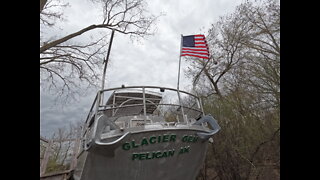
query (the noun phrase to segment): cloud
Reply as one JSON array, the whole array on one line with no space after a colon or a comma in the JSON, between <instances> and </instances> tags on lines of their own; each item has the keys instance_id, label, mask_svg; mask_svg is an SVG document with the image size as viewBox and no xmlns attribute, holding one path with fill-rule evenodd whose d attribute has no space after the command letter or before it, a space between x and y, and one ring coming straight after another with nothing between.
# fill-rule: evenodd
<instances>
[{"instance_id":1,"label":"cloud","mask_svg":"<svg viewBox=\"0 0 320 180\"><path fill-rule=\"evenodd\" d=\"M238 0L204 0L200 1L188 0L154 0L148 2L148 10L152 13L158 15L163 11L166 15L159 18L155 35L137 42L132 43L129 37L123 34L115 33L107 71L106 84L106 88L115 87L120 87L123 83L127 86L136 85L150 85L171 87L176 89L178 76L178 70L181 34L188 35L199 33L206 33L211 24L217 21L219 17L233 11L236 6L242 2ZM41 93L40 124L40 134L44 136L49 136L58 128L66 126L69 122L84 121L96 93L92 91L86 96L80 98L78 102L65 106L56 106L53 104L54 98L44 92ZM63 29L50 32L53 36L55 34L62 35L77 31L89 25L101 22L101 9L97 6L91 4L87 1L70 0L71 7L66 9L66 17L68 20L57 25ZM184 89L190 85L190 81L184 75L184 71L189 64L182 60L180 78L180 89ZM79 41L87 41L89 36L84 34L77 39ZM102 33L111 33L103 29Z\"/></svg>"}]
</instances>

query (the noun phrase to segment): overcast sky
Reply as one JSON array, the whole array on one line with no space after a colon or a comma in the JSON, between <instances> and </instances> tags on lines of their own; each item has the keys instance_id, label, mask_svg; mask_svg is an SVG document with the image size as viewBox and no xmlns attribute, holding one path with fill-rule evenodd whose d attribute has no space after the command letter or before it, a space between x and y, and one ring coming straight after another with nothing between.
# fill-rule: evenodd
<instances>
[{"instance_id":1,"label":"overcast sky","mask_svg":"<svg viewBox=\"0 0 320 180\"><path fill-rule=\"evenodd\" d=\"M143 39L138 42L132 42L128 36L116 32L114 36L107 73L106 88L118 87L123 84L127 86L138 85L151 85L177 88L178 71L181 34L186 35L198 34L200 33L205 34L211 25L217 21L219 17L225 15L234 11L236 6L244 1L240 0L150 0L147 8L152 14L159 15L162 11L165 15L160 17L156 25L157 30L153 36ZM84 121L91 105L96 92L88 92L87 96L81 98L77 101L64 106L56 105L53 96L45 92L41 92L40 97L40 133L42 136L49 137L59 128L67 126L71 122ZM57 34L57 36L62 36L79 30L91 24L97 24L101 22L100 12L102 11L87 0L63 0L71 5L64 10L64 16L66 21L58 23L55 29L48 31L47 34ZM183 71L188 65L182 58L180 82L180 89L186 90L190 86L190 81L185 76ZM86 39L85 34L77 40Z\"/></svg>"}]
</instances>

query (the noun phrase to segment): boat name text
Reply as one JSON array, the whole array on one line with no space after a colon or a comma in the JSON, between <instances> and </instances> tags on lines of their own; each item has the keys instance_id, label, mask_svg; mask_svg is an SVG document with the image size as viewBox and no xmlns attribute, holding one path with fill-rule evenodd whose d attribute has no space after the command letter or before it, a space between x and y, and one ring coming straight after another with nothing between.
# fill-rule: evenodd
<instances>
[{"instance_id":1,"label":"boat name text","mask_svg":"<svg viewBox=\"0 0 320 180\"><path fill-rule=\"evenodd\" d=\"M140 140L141 141L131 140L131 142L126 142L122 145L122 149L128 151L126 150L134 149L139 147L152 145L158 143L173 143L179 141L176 134L164 134L162 135L156 136L144 137ZM146 152L140 152L136 153L136 152L132 154L132 160L143 160L156 159L175 156L174 155L176 151L174 150L176 149L171 149L167 150L160 151ZM180 140L181 142L186 143L194 143L198 141L198 136L192 135L184 135ZM187 153L190 151L190 146L182 146L177 152L178 155L182 154Z\"/></svg>"}]
</instances>

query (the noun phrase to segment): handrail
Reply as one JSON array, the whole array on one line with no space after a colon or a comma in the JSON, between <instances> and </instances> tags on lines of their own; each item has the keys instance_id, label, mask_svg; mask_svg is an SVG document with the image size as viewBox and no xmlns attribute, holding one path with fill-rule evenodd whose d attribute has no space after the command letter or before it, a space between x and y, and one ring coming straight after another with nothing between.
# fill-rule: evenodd
<instances>
[{"instance_id":1,"label":"handrail","mask_svg":"<svg viewBox=\"0 0 320 180\"><path fill-rule=\"evenodd\" d=\"M109 110L123 108L138 106L143 106L143 104L129 104L131 105L127 105L116 107L111 107L107 109L100 110L100 111ZM180 107L180 105L175 104L163 103L156 104L152 103L146 103L146 105L154 105L161 106L159 105L168 106L175 106ZM192 110L197 111L202 113L202 111L197 109L186 106L182 106L184 108L186 108ZM106 106L99 106L102 107L108 107Z\"/></svg>"},{"instance_id":2,"label":"handrail","mask_svg":"<svg viewBox=\"0 0 320 180\"><path fill-rule=\"evenodd\" d=\"M103 93L107 91L112 91L122 89L138 89L136 88L144 89L149 88L158 89L162 89L174 91L181 93L183 93L191 96L195 98L199 101L200 107L202 111L201 99L195 95L185 91L181 90L176 90L178 89L164 87L158 86L129 86L125 87L121 87L111 88L107 89L99 90L96 96L88 114L85 122L87 123L90 118L91 113L92 115L94 105L95 105L99 106L95 108L101 107L101 105L96 101L100 101L99 98L101 95ZM136 98L137 97L133 97L132 99ZM180 106L182 106L181 103ZM184 105L183 107L185 107Z\"/></svg>"},{"instance_id":3,"label":"handrail","mask_svg":"<svg viewBox=\"0 0 320 180\"><path fill-rule=\"evenodd\" d=\"M155 105L155 106L157 105L152 102L148 100L146 101L149 101L151 104L143 102L143 104L139 104L125 105L123 106L124 103L129 101L133 99L128 99L130 100L127 100L120 104L120 106L112 108L107 109L110 110L108 109L112 110L110 109L116 109L116 110L113 115L113 117L115 113L116 114L120 107L121 108L131 107L140 106L144 106L144 116L146 116L145 112L146 114L146 111L145 106L148 105Z\"/></svg>"},{"instance_id":4,"label":"handrail","mask_svg":"<svg viewBox=\"0 0 320 180\"><path fill-rule=\"evenodd\" d=\"M91 143L87 145L89 146L85 146L84 150L87 151L93 150L97 148L99 149L103 148L102 152L101 150L96 153L98 153L102 154L106 156L114 156L114 150L118 147L119 147L121 143L120 142L127 137L130 133L131 132L127 132L122 135L122 136L111 142L103 142L99 139L101 138L97 138L92 141L91 142Z\"/></svg>"},{"instance_id":5,"label":"handrail","mask_svg":"<svg viewBox=\"0 0 320 180\"><path fill-rule=\"evenodd\" d=\"M137 100L143 100L143 97L137 97L123 96L118 95L115 97L120 98L129 98ZM153 98L149 98L147 99L154 100L159 100L161 99Z\"/></svg>"},{"instance_id":6,"label":"handrail","mask_svg":"<svg viewBox=\"0 0 320 180\"><path fill-rule=\"evenodd\" d=\"M87 123L87 122L89 118L90 114L92 111L97 99L99 91L96 95L94 100L92 104L86 119L85 123Z\"/></svg>"},{"instance_id":7,"label":"handrail","mask_svg":"<svg viewBox=\"0 0 320 180\"><path fill-rule=\"evenodd\" d=\"M207 115L203 117L199 120L194 123L194 125L200 125L205 122L209 123L210 125L213 129L209 132L205 133L206 132L198 132L197 134L201 139L205 139L205 140L210 138L210 137L218 132L221 128L213 117L209 114L210 115Z\"/></svg>"},{"instance_id":8,"label":"handrail","mask_svg":"<svg viewBox=\"0 0 320 180\"><path fill-rule=\"evenodd\" d=\"M98 145L109 146L113 145L119 142L125 138L129 133L130 135L130 132L127 132L124 134L119 138L111 142L103 142L99 139L97 139L93 142L96 142L94 143Z\"/></svg>"},{"instance_id":9,"label":"handrail","mask_svg":"<svg viewBox=\"0 0 320 180\"><path fill-rule=\"evenodd\" d=\"M139 92L142 88L143 97L142 98L143 102L142 106L144 106L143 111L145 116L146 114L146 110L145 106L150 104L145 101L151 102L148 100L146 100L145 93L149 91L144 90L147 89L156 89L174 91L178 93L179 103L179 104L158 103L154 103L156 106L163 105L173 106L177 106L181 107L182 111L181 113L183 117L184 121L188 123L188 121L185 116L183 109L184 108L199 112L202 112L202 115L204 115L203 109L201 103L201 99L195 95L185 91L172 88L163 87L159 86L129 86L125 87L121 87L111 88L100 90L98 91L92 104L89 112L86 119L83 134L84 135L88 132L87 129L89 125L88 123L93 117L93 126L92 131L93 129L92 135L96 133L95 130L96 130L95 126L97 126L96 121L98 117L97 116L98 112L101 112L101 107L108 107L101 104L100 105L102 96L103 98L103 93L107 91L114 91L124 89L139 89ZM191 108L193 107L184 106L180 100L180 93L182 93L190 96L195 98L195 99L199 104L197 105L200 105L199 109ZM110 109L116 109L128 107L133 106L140 106L139 104L137 105L125 105L121 107L117 107L107 108ZM132 97L132 99L136 99L138 97ZM154 93L156 93L151 91L150 92ZM102 109L105 110L107 109Z\"/></svg>"},{"instance_id":10,"label":"handrail","mask_svg":"<svg viewBox=\"0 0 320 180\"><path fill-rule=\"evenodd\" d=\"M175 91L177 92L178 90L173 88L162 87L158 86L128 86L124 87L110 88L108 89L100 90L100 92L109 91L121 89L127 89L142 88L140 89L144 88L148 88L161 89L165 89ZM198 98L197 96L188 92L181 90L179 90L179 92L181 92L192 96L196 98Z\"/></svg>"},{"instance_id":11,"label":"handrail","mask_svg":"<svg viewBox=\"0 0 320 180\"><path fill-rule=\"evenodd\" d=\"M90 143L85 142L85 146L84 148L85 150L89 150L90 148L96 144L97 145L110 146L115 144L119 142L125 138L130 132L127 132L121 136L121 137L114 141L110 142L101 142L101 135L100 137L102 130L101 125L100 125L103 118L107 118L104 116L100 116L96 121L93 128L92 137L92 141L88 142Z\"/></svg>"}]
</instances>

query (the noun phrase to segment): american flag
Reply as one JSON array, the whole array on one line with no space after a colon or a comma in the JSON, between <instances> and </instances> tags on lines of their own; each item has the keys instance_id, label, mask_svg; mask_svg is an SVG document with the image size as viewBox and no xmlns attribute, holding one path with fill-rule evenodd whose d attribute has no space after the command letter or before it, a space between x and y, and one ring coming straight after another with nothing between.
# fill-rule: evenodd
<instances>
[{"instance_id":1,"label":"american flag","mask_svg":"<svg viewBox=\"0 0 320 180\"><path fill-rule=\"evenodd\" d=\"M182 43L181 56L190 56L197 57L205 59L209 59L209 51L207 43L204 35L200 35L200 34L198 35L182 36Z\"/></svg>"}]
</instances>

